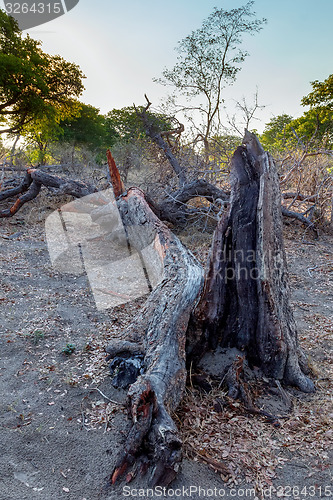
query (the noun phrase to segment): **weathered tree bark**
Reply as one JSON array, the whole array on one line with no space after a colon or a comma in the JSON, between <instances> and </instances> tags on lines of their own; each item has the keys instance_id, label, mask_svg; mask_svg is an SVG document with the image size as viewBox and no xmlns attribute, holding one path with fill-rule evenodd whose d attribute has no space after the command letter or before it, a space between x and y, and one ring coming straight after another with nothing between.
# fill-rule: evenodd
<instances>
[{"instance_id":1,"label":"weathered tree bark","mask_svg":"<svg viewBox=\"0 0 333 500\"><path fill-rule=\"evenodd\" d=\"M272 158L263 150L254 134L246 133L243 145L236 150L232 160L232 174L233 180L230 211L220 222L216 230L212 246L204 292L193 316L194 336L189 338L189 350L194 358L209 348L215 348L217 345L235 347L243 351L251 367L260 367L266 376L297 387L303 391L310 392L314 390L314 385L306 375L308 371L304 356L298 345L296 328L290 303L286 261L283 243L280 195L278 178Z\"/></svg>"},{"instance_id":2,"label":"weathered tree bark","mask_svg":"<svg viewBox=\"0 0 333 500\"><path fill-rule=\"evenodd\" d=\"M219 200L221 204L227 205L229 202L230 192L229 194L217 187L209 183L204 179L199 179L183 185L180 189L168 194L166 198L159 206L159 215L162 220L165 220L180 226L184 225L188 220L189 215L193 214L193 210L185 205L192 199L198 197L202 197L206 199L210 202L215 202Z\"/></svg>"},{"instance_id":3,"label":"weathered tree bark","mask_svg":"<svg viewBox=\"0 0 333 500\"><path fill-rule=\"evenodd\" d=\"M115 198L118 198L123 192L124 194L125 189L124 185L122 181L114 159L110 150L107 150L107 157L109 172Z\"/></svg>"},{"instance_id":4,"label":"weathered tree bark","mask_svg":"<svg viewBox=\"0 0 333 500\"><path fill-rule=\"evenodd\" d=\"M149 207L142 192L136 188L131 188L126 194L119 198L118 207L130 246L143 254L147 248L152 250L157 259L154 264L149 257L149 263L155 267L155 273L161 267L161 280L154 288L140 314L129 328L131 335L143 343L145 371L130 388L128 393L130 410L133 425L111 477L112 484L131 465L142 456L142 466L147 465L147 460L153 467L151 480L152 484L168 484L175 478L181 458L181 441L176 427L170 414L178 405L182 397L186 382L185 349L186 330L193 305L200 294L203 283L203 270L195 258L154 214ZM116 347L111 346L107 349L113 356L118 352L133 352L132 343L128 349L125 343Z\"/></svg>"},{"instance_id":5,"label":"weathered tree bark","mask_svg":"<svg viewBox=\"0 0 333 500\"><path fill-rule=\"evenodd\" d=\"M199 360L205 352L218 346L238 348L242 353L229 368L225 378L231 396L247 399L246 387L241 382L244 359L252 368L259 367L264 375L280 383L291 384L306 392L314 391L314 385L307 375L308 369L306 359L298 344L296 327L290 303L285 254L282 235L281 198L278 179L273 160L262 148L254 135L246 133L243 145L236 150L232 160L232 188L228 212L220 221L215 232L205 278L202 267L194 257L159 219L160 208L149 203L140 189L131 187L126 194L114 161L108 154L111 179L121 220L125 230L127 249L138 252L152 290L146 303L129 328L130 340L113 344L107 350L111 356L131 354L143 356L143 372L129 388L128 397L132 426L111 476L112 484L132 466L137 469L128 473L128 480L137 472L151 467L151 484L167 485L175 478L181 459L181 441L171 414L182 398L186 380L186 362ZM84 183L69 181L29 168L25 180L13 194L23 194L9 210L10 215L43 185L80 197L93 193L95 188ZM184 186L179 189L177 200L184 202L194 195L218 197L225 202L224 193L212 190L202 181L197 181L188 191ZM93 221L101 224L111 211L101 207L92 212Z\"/></svg>"},{"instance_id":6,"label":"weathered tree bark","mask_svg":"<svg viewBox=\"0 0 333 500\"><path fill-rule=\"evenodd\" d=\"M31 176L27 171L23 179L20 184L16 187L13 187L0 192L0 201L16 196L25 192L28 190L33 180Z\"/></svg>"}]
</instances>

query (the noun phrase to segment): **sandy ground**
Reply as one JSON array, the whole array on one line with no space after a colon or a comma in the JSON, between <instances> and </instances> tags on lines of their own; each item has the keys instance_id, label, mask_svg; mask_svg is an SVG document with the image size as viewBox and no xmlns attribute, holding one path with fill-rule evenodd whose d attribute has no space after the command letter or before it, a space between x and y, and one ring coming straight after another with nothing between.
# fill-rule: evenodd
<instances>
[{"instance_id":1,"label":"sandy ground","mask_svg":"<svg viewBox=\"0 0 333 500\"><path fill-rule=\"evenodd\" d=\"M87 277L58 273L51 266L46 245L43 221L26 223L23 212L12 220L2 220L0 228L1 273L0 318L1 342L0 385L0 500L56 500L69 499L74 500L133 497L141 492L129 489L146 487L146 479L140 478L123 490L123 484L105 491L104 487L115 462L117 452L123 445L129 425L124 406L125 393L114 389L110 383L104 349L110 339L120 335L141 303L140 301L104 312L97 311ZM332 360L333 295L333 263L333 238L327 235L310 245L301 243L301 230L294 232L290 229L287 244L294 308L297 321L306 345L306 335L316 335L316 321L320 323L324 333L317 341L309 343L311 358L319 369L324 365L326 372ZM266 490L266 498L333 498L332 479L329 464L332 456L328 445L324 457L323 446L310 458L295 451L284 451L287 462L278 469L273 485L278 490ZM214 470L200 461L185 459L182 469L166 498L203 498L203 491L194 491L200 487L212 497L254 498L251 486L238 477L239 484L226 484ZM327 412L328 376L318 375L324 380L319 382L316 396L306 396L308 404L318 405L322 396L326 401L321 412ZM71 357L61 353L67 344L74 344L75 350ZM332 410L328 415L327 439L332 436L331 422L333 415ZM287 487L297 487L304 492L297 496L297 490L292 491Z\"/></svg>"}]
</instances>

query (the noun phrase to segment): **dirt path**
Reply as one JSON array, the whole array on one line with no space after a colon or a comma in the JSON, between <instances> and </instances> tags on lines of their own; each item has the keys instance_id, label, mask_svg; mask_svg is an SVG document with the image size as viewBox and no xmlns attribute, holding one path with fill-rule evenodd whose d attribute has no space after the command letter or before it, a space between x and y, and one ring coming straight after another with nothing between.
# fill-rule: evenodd
<instances>
[{"instance_id":1,"label":"dirt path","mask_svg":"<svg viewBox=\"0 0 333 500\"><path fill-rule=\"evenodd\" d=\"M114 463L116 454L125 439L128 423L123 405L125 394L114 390L109 381L104 349L110 338L120 335L143 300L103 312L97 311L86 276L56 273L51 266L45 241L43 223L26 225L21 215L14 220L1 222L0 233L1 273L0 317L1 343L0 388L0 450L0 499L7 500L39 499L43 500L117 498L124 498L122 486L106 492L102 489ZM301 245L299 233L290 234L287 242L296 318L300 327L302 342L309 351L314 364L321 373L316 396L304 396L302 400L320 421L315 432L311 418L308 424L310 435L317 432L318 441L313 446L317 452L307 453L309 445L306 441L295 450L293 446L277 449L288 461L279 470L274 486L315 487L308 496L314 498L325 498L325 490L320 488L332 484L329 468L330 444L333 440L331 423L333 415L328 403L332 393L329 379L332 363L333 295L333 241L327 235L314 245ZM191 486L209 489L225 490L225 497L230 496L230 488L250 488L243 482L226 484L213 470L199 461L185 460L182 470L172 488L185 488L184 499L189 491L193 498L202 498L198 491L185 489ZM299 428L295 431L300 441L307 431L302 412L298 409ZM62 352L69 343L75 347L74 354L67 356ZM146 481L142 479L130 488L144 487ZM270 498L280 498L274 493ZM114 401L110 402L101 393ZM238 497L246 495L238 492Z\"/></svg>"}]
</instances>

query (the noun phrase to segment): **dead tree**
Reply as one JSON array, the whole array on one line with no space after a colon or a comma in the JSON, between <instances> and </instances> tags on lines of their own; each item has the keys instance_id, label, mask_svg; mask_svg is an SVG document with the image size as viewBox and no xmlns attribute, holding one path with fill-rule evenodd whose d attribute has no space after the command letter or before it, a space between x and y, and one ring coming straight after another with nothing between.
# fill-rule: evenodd
<instances>
[{"instance_id":1,"label":"dead tree","mask_svg":"<svg viewBox=\"0 0 333 500\"><path fill-rule=\"evenodd\" d=\"M179 124L174 130L160 131L147 112L151 103L146 95L147 105L140 110L136 109L137 114L143 124L146 134L163 152L178 179L178 189L166 193L165 198L157 204L154 200L149 198L149 205L159 218L181 228L185 226L191 216L196 216L200 210L187 205L190 200L199 197L204 198L211 203L218 204L219 213L222 207L226 208L229 204L230 192L225 191L201 178L197 178L193 180L188 180L186 170L177 158L170 143L170 137L179 136L184 130L183 124ZM46 173L44 169L28 168L24 177L20 183L11 188L6 188L0 191L0 201L10 200L15 196L17 197L10 207L0 210L0 218L13 216L26 203L37 197L43 186L57 194L69 194L76 198L82 197L97 191L97 187L90 183L68 179ZM281 205L282 214L286 217L297 220L310 229L318 236L314 223L310 218L300 213L291 210ZM114 161L110 152L107 162ZM287 192L285 198L291 195Z\"/></svg>"},{"instance_id":2,"label":"dead tree","mask_svg":"<svg viewBox=\"0 0 333 500\"><path fill-rule=\"evenodd\" d=\"M153 122L147 112L152 104L146 94L145 96L147 103L140 111L136 108L136 112L142 123L146 134L160 149L164 154L175 174L178 180L179 189L166 193L166 197L159 205L157 214L163 220L170 222L176 226L181 227L185 225L191 215L193 215L193 210L187 206L188 201L197 197L202 197L212 203L218 201L226 206L229 203L230 193L225 191L203 179L188 180L186 169L181 163L174 153L169 140L165 140L175 135L179 137L184 130L184 126L181 124L173 130L164 131L160 131ZM315 237L318 237L318 233L313 222L303 214L291 210L281 205L282 216L300 221L306 228L313 230ZM285 200L291 193L286 193L283 197ZM285 177L282 181L282 184L286 181ZM307 154L302 160L311 154Z\"/></svg>"},{"instance_id":3,"label":"dead tree","mask_svg":"<svg viewBox=\"0 0 333 500\"><path fill-rule=\"evenodd\" d=\"M220 222L215 232L203 290L201 268L192 256L157 218L150 209L142 192L134 188L118 198L118 207L132 245L138 249L154 241L164 269L163 279L153 290L146 304L129 329L135 332L138 340L144 338L144 347L137 347L144 355L144 373L129 388L128 395L133 425L111 477L112 484L133 464L136 471L128 475L128 480L139 470L152 466L152 484L168 484L176 475L181 457L181 443L170 415L181 399L185 385L185 361L196 364L204 353L217 347L237 347L242 354L229 367L226 378L230 396L242 398L253 409L243 379L243 364L246 359L250 368L259 368L262 375L276 383L290 384L305 392L313 392L314 384L307 376L309 371L305 357L298 344L296 327L290 303L285 254L283 244L279 183L273 160L262 148L254 135L246 133L243 145L236 150L232 162L233 182L229 212ZM112 356L135 352L135 344L118 344L108 349Z\"/></svg>"},{"instance_id":4,"label":"dead tree","mask_svg":"<svg viewBox=\"0 0 333 500\"><path fill-rule=\"evenodd\" d=\"M193 354L196 350L201 353L218 345L236 347L244 353L250 366L259 367L266 376L297 387L302 391L311 392L314 388L312 381L305 375L309 373L304 355L298 346L296 326L290 304L286 260L283 242L279 183L273 159L262 148L257 138L252 134L246 133L242 146L236 150L232 160L232 193L230 211L220 221L214 235L204 292L200 302L194 313L194 322L200 331L197 346L192 346Z\"/></svg>"},{"instance_id":5,"label":"dead tree","mask_svg":"<svg viewBox=\"0 0 333 500\"><path fill-rule=\"evenodd\" d=\"M196 364L204 353L217 347L237 347L241 354L228 368L225 379L232 397L241 397L250 406L243 370L244 363L277 384L290 384L305 392L314 391L314 384L307 376L309 371L305 357L298 343L297 332L290 303L286 263L282 237L281 204L279 184L273 160L263 149L254 135L246 133L243 143L236 151L232 160L232 185L229 208L216 228L206 273L192 255L159 219L160 209L146 199L143 192L135 187L125 192L115 164L109 154L110 173L120 215L126 233L128 246L140 252L149 247L155 255L154 264L162 269L161 278L155 285L139 315L130 326L131 341L108 346L110 356L139 353L143 356L143 372L129 388L128 396L132 427L111 476L112 484L133 466L126 479L151 466L151 483L166 485L172 481L177 473L181 459L181 440L171 416L182 397L186 381L186 363ZM3 216L10 216L26 195L33 196L36 188L42 184L80 196L92 193L93 187L58 178L35 170L28 170L26 179L20 189L25 192ZM99 213L94 213L92 218L98 223Z\"/></svg>"},{"instance_id":6,"label":"dead tree","mask_svg":"<svg viewBox=\"0 0 333 500\"><path fill-rule=\"evenodd\" d=\"M56 190L57 194L67 194L77 198L83 197L97 191L96 187L88 183L59 177L34 168L28 168L22 181L17 187L10 188L0 192L0 202L17 196L16 200L12 203L10 207L2 210L0 210L0 218L6 218L11 217L16 214L23 205L37 197L40 191L42 186L44 186L50 189Z\"/></svg>"},{"instance_id":7,"label":"dead tree","mask_svg":"<svg viewBox=\"0 0 333 500\"><path fill-rule=\"evenodd\" d=\"M132 188L118 200L118 209L128 237L128 243L138 251L153 245L163 270L163 277L160 283L154 288L140 314L129 328L132 337L136 337L141 344L143 339L145 373L131 386L128 392L130 409L133 425L112 476L112 483L142 454L142 467L148 458L154 465L151 481L155 484L168 484L175 477L181 457L181 443L176 426L169 414L178 406L184 392L186 379L185 354L185 345L186 331L193 305L198 298L203 285L203 269L194 257L156 216L151 210L140 189ZM107 350L114 355L128 351L128 344L119 344L112 346Z\"/></svg>"}]
</instances>

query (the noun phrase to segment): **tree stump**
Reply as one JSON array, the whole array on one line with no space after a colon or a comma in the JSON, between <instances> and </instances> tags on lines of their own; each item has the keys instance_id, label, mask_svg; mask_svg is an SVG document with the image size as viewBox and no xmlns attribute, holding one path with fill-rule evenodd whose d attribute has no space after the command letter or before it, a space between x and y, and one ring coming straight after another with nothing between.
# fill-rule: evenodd
<instances>
[{"instance_id":1,"label":"tree stump","mask_svg":"<svg viewBox=\"0 0 333 500\"><path fill-rule=\"evenodd\" d=\"M272 157L263 150L256 136L246 131L243 143L236 151L232 160L232 189L230 211L220 221L214 235L207 271L204 290L200 302L193 315L192 339L189 335L189 349L193 357L219 345L223 347L236 347L243 352L250 366L260 368L267 377L298 387L301 391L310 392L314 390L313 382L306 376L309 372L305 358L298 344L296 327L291 308L286 259L283 241L280 192L277 173Z\"/></svg>"}]
</instances>

